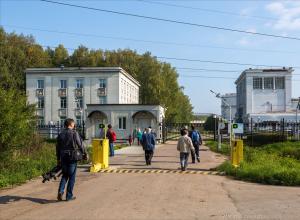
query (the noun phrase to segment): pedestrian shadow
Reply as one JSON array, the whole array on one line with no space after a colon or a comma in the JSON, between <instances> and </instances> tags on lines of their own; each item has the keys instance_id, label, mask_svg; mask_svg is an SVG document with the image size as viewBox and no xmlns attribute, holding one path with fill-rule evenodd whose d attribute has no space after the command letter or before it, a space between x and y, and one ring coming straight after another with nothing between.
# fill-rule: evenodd
<instances>
[{"instance_id":1,"label":"pedestrian shadow","mask_svg":"<svg viewBox=\"0 0 300 220\"><path fill-rule=\"evenodd\" d=\"M12 202L16 202L22 200L27 200L35 203L42 204L46 204L55 203L58 201L56 200L50 200L39 198L26 197L18 196L14 196L9 195L5 196L1 196L0 199L0 204L8 204Z\"/></svg>"}]
</instances>

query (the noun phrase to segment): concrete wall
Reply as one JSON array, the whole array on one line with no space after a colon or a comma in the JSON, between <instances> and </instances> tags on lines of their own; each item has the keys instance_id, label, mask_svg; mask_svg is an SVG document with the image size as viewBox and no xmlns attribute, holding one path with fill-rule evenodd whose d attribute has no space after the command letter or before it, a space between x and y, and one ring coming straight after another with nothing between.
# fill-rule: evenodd
<instances>
[{"instance_id":1,"label":"concrete wall","mask_svg":"<svg viewBox=\"0 0 300 220\"><path fill-rule=\"evenodd\" d=\"M121 105L88 105L87 110L88 115L96 111L102 112L103 114L107 116L105 121L107 124L111 124L117 135L117 139L127 139L130 133L131 135L134 128L138 128L138 125L136 123L139 118L132 117L138 112L146 111L152 114L147 114L147 116L150 120L150 124L145 125L147 126L151 126L157 134L157 138L160 139L162 134L161 129L160 123L162 123L164 116L164 110L161 106L153 105L125 105L119 104ZM93 116L86 119L87 138L90 139L95 136L95 129L94 129L97 125L94 124ZM126 117L126 129L119 129L119 117ZM143 130L145 128L139 127Z\"/></svg>"}]
</instances>

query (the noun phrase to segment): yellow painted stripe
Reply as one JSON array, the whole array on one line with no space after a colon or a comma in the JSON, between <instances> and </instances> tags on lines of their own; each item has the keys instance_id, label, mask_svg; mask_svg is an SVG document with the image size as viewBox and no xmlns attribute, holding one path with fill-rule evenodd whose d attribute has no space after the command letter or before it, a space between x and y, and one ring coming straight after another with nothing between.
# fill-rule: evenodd
<instances>
[{"instance_id":1,"label":"yellow painted stripe","mask_svg":"<svg viewBox=\"0 0 300 220\"><path fill-rule=\"evenodd\" d=\"M102 169L98 172L101 173L143 173L147 174L148 173L167 174L193 174L212 175L225 175L225 173L224 172L214 171L204 171L198 170L200 171L194 170L185 170L187 171L176 170L154 169Z\"/></svg>"}]
</instances>

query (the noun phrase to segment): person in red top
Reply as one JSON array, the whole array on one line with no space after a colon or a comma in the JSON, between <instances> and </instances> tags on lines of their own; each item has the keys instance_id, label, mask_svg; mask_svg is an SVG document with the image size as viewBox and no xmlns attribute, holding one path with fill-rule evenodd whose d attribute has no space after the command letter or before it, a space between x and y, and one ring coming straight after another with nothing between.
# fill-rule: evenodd
<instances>
[{"instance_id":1,"label":"person in red top","mask_svg":"<svg viewBox=\"0 0 300 220\"><path fill-rule=\"evenodd\" d=\"M114 143L116 140L116 134L114 130L113 131L112 126L110 123L108 126L108 130L106 134L106 136L109 140L109 145L110 157L113 157L114 155Z\"/></svg>"}]
</instances>

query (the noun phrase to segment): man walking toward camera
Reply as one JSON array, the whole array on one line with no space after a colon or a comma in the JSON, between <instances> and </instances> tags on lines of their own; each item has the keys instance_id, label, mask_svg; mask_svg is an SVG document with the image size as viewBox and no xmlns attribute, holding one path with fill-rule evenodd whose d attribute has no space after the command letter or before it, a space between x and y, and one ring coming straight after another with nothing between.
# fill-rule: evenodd
<instances>
[{"instance_id":1,"label":"man walking toward camera","mask_svg":"<svg viewBox=\"0 0 300 220\"><path fill-rule=\"evenodd\" d=\"M57 159L57 164L61 166L63 174L59 186L57 200L62 202L66 183L68 182L67 189L66 197L66 201L77 199L73 195L73 190L75 183L76 172L77 166L77 161L84 159L88 159L87 153L82 140L78 133L74 130L75 126L75 123L73 119L66 119L64 124L65 128L57 137L56 153Z\"/></svg>"},{"instance_id":2,"label":"man walking toward camera","mask_svg":"<svg viewBox=\"0 0 300 220\"><path fill-rule=\"evenodd\" d=\"M154 153L155 145L155 138L153 134L151 132L151 128L147 128L145 133L142 136L142 142L141 140L144 152L145 150L145 155L146 165L151 165L152 158Z\"/></svg>"}]
</instances>

